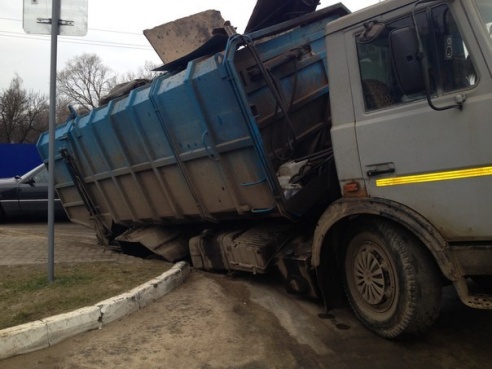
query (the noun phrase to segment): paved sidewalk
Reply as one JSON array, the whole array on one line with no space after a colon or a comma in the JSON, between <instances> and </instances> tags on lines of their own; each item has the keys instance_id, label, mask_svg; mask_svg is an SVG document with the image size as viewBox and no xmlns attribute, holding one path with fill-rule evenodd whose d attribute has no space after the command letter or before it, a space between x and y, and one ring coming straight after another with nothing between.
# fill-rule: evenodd
<instances>
[{"instance_id":1,"label":"paved sidewalk","mask_svg":"<svg viewBox=\"0 0 492 369\"><path fill-rule=\"evenodd\" d=\"M69 263L102 261L124 263L146 263L144 259L118 253L97 244L96 236L92 230L69 222L63 222L55 224L55 263ZM0 265L21 265L44 264L48 262L47 225L40 222L35 223L0 223Z\"/></svg>"}]
</instances>

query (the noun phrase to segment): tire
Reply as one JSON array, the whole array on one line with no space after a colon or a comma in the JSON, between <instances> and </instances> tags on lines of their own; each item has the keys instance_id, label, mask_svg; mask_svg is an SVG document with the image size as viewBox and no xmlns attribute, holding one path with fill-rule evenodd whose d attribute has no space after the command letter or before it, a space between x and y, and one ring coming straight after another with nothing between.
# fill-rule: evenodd
<instances>
[{"instance_id":1,"label":"tire","mask_svg":"<svg viewBox=\"0 0 492 369\"><path fill-rule=\"evenodd\" d=\"M345 292L352 309L359 320L367 327L384 338L396 338L403 335L413 335L422 333L433 324L439 315L442 289L441 278L432 258L424 247L407 230L389 221L380 219L368 219L352 226L345 243L345 255L343 263Z\"/></svg>"}]
</instances>

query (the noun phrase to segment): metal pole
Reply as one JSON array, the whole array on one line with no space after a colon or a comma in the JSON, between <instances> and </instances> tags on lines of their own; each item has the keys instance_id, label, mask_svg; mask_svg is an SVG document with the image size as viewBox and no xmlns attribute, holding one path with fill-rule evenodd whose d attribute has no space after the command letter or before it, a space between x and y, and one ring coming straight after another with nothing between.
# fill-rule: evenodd
<instances>
[{"instance_id":1,"label":"metal pole","mask_svg":"<svg viewBox=\"0 0 492 369\"><path fill-rule=\"evenodd\" d=\"M54 183L55 145L56 108L56 85L57 63L57 40L59 28L60 8L60 0L52 0L51 38L51 54L50 77L50 99L49 122L49 147L48 170L49 175L48 188L48 282L51 283L54 281L54 201L55 187Z\"/></svg>"}]
</instances>

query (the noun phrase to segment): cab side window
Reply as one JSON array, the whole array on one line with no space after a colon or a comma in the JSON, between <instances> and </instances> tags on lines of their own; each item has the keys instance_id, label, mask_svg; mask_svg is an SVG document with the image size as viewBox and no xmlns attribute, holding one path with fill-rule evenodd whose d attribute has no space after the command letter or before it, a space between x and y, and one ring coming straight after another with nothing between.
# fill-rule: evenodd
<instances>
[{"instance_id":1,"label":"cab side window","mask_svg":"<svg viewBox=\"0 0 492 369\"><path fill-rule=\"evenodd\" d=\"M428 71L431 88L431 94L435 96L470 87L476 83L476 75L468 52L449 8L445 5L441 5L419 12L416 18L420 36L427 57ZM366 112L426 98L424 91L411 95L405 95L398 84L392 58L389 37L391 31L404 27L413 27L413 21L411 17L406 17L387 24L377 38L368 42L360 42L358 37L357 47L358 59L361 82ZM414 78L424 78L417 74Z\"/></svg>"},{"instance_id":2,"label":"cab side window","mask_svg":"<svg viewBox=\"0 0 492 369\"><path fill-rule=\"evenodd\" d=\"M372 42L368 44L358 44L358 57L362 88L366 110L374 110L383 108L395 104L399 99L398 92L394 89L396 81L393 78L393 72L391 62L390 51L387 38L382 38L376 42Z\"/></svg>"},{"instance_id":3,"label":"cab side window","mask_svg":"<svg viewBox=\"0 0 492 369\"><path fill-rule=\"evenodd\" d=\"M435 30L436 48L435 58L437 67L439 68L437 75L440 79L438 82L444 92L450 92L473 86L476 80L476 74L470 57L451 12L447 6L440 6L432 10L432 24Z\"/></svg>"}]
</instances>

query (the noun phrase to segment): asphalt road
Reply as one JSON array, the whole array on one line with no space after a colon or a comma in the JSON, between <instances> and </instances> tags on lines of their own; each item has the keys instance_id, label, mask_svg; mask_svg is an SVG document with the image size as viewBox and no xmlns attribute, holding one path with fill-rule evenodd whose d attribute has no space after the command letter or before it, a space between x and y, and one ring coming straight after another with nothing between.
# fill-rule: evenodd
<instances>
[{"instance_id":1,"label":"asphalt road","mask_svg":"<svg viewBox=\"0 0 492 369\"><path fill-rule=\"evenodd\" d=\"M492 312L471 309L461 304L452 288L445 288L441 314L430 333L417 339L395 342L382 339L365 329L353 316L348 308L335 309L322 319L318 315L324 311L319 303L289 296L275 279L243 275L235 277L193 271L186 282L180 287L140 312L113 323L100 330L88 332L44 350L0 361L0 369L28 368L53 369L132 368L245 368L426 368L452 368L481 369L492 368Z\"/></svg>"}]
</instances>

